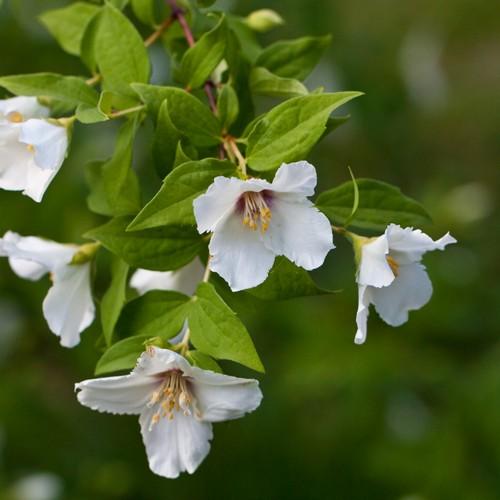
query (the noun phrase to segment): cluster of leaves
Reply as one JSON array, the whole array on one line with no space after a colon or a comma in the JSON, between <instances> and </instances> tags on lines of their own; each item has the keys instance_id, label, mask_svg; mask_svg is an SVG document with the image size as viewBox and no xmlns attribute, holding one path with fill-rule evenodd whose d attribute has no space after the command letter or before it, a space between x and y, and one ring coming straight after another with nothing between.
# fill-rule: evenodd
<instances>
[{"instance_id":1,"label":"cluster of leaves","mask_svg":"<svg viewBox=\"0 0 500 500\"><path fill-rule=\"evenodd\" d=\"M268 176L283 163L304 159L320 140L349 118L330 116L334 110L357 96L358 92L326 92L322 89L308 89L304 81L317 64L329 42L329 37L305 37L275 43L263 48L258 40L258 31L268 26L266 14L243 18L206 9L213 2L199 1L194 5L181 0L162 3L151 0L115 0L101 4L82 2L44 13L40 19L66 52L81 58L91 74L86 78L48 73L0 77L0 85L14 94L37 96L52 107L54 113L65 116L73 113L78 121L87 125L112 119L123 120L112 158L88 164L86 172L90 189L88 209L110 219L102 225L89 231L84 237L97 241L114 256L110 283L100 302L103 345L107 347L96 368L98 374L130 368L149 342L166 346L188 320L193 348L185 353L192 364L219 371L217 359L228 359L260 371L264 370L247 329L229 306L249 300L277 300L324 293L304 270L279 257L266 282L251 290L234 295L219 278L201 283L193 297L170 291L154 291L128 301L127 284L131 267L165 271L177 270L197 257L207 260L207 239L197 233L191 202L206 190L216 176L240 176L231 145L241 150L252 175ZM424 209L393 186L371 179L357 179L320 194L316 203L334 225L350 224L365 230L382 231L389 222L420 225L430 220ZM152 148L156 171L162 182L157 194L143 206L140 181L132 167L135 134L147 119L153 124ZM147 47L153 43L161 43L170 62L173 83L167 86L150 84L151 64ZM254 104L257 95L278 98L278 104L256 117ZM153 32L146 40L140 32Z\"/></svg>"}]
</instances>

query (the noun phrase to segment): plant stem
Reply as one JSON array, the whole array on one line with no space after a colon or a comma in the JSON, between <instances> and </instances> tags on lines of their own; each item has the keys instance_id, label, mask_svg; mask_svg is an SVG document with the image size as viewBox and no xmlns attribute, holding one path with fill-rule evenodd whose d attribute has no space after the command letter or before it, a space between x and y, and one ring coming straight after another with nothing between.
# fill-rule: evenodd
<instances>
[{"instance_id":1,"label":"plant stem","mask_svg":"<svg viewBox=\"0 0 500 500\"><path fill-rule=\"evenodd\" d=\"M110 119L114 119L125 115L137 112L143 110L146 106L142 104L137 106L118 111L107 114Z\"/></svg>"},{"instance_id":2,"label":"plant stem","mask_svg":"<svg viewBox=\"0 0 500 500\"><path fill-rule=\"evenodd\" d=\"M156 31L153 32L144 42L145 47L149 47L155 43L161 36L171 25L175 20L174 16L171 16L168 18L161 24L157 27Z\"/></svg>"},{"instance_id":3,"label":"plant stem","mask_svg":"<svg viewBox=\"0 0 500 500\"><path fill-rule=\"evenodd\" d=\"M184 35L189 47L193 47L195 44L195 39L184 14L184 10L177 4L176 0L165 0L170 6L172 10L172 17L178 21L183 31ZM204 90L208 100L210 108L214 114L217 114L217 106L213 90L215 87L214 81L208 80L204 86Z\"/></svg>"}]
</instances>

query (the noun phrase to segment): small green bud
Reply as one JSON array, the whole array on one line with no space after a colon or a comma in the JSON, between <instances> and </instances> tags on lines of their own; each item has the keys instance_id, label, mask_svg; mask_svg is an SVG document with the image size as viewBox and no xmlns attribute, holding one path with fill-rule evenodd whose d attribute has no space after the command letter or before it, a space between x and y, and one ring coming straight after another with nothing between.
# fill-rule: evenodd
<instances>
[{"instance_id":1,"label":"small green bud","mask_svg":"<svg viewBox=\"0 0 500 500\"><path fill-rule=\"evenodd\" d=\"M366 237L347 231L345 231L344 235L351 243L353 247L356 266L358 268L361 261L362 254L362 250L363 246L373 240L375 238L370 238Z\"/></svg>"},{"instance_id":2,"label":"small green bud","mask_svg":"<svg viewBox=\"0 0 500 500\"><path fill-rule=\"evenodd\" d=\"M97 251L100 247L100 243L88 243L79 247L78 251L74 255L70 263L72 265L80 265L90 261L93 259Z\"/></svg>"},{"instance_id":3,"label":"small green bud","mask_svg":"<svg viewBox=\"0 0 500 500\"><path fill-rule=\"evenodd\" d=\"M284 20L278 13L273 10L269 9L260 9L249 14L245 19L246 24L255 31L260 32L266 32L276 27L284 24Z\"/></svg>"}]
</instances>

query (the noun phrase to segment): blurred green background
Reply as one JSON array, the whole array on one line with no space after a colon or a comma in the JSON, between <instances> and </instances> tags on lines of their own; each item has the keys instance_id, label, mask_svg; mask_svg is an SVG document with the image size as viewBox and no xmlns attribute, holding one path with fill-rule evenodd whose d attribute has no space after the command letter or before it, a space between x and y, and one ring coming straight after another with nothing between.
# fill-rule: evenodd
<instances>
[{"instance_id":1,"label":"blurred green background","mask_svg":"<svg viewBox=\"0 0 500 500\"><path fill-rule=\"evenodd\" d=\"M322 84L329 90L362 90L367 94L350 105L351 120L316 148L310 159L318 167L321 189L348 180L347 164L359 176L368 176L397 184L408 194L425 203L436 223L426 230L435 238L450 230L460 244L425 257L435 288L433 300L400 328L389 328L372 311L367 344L354 346L356 294L350 248L341 240L316 279L328 287L344 289L342 294L269 305L244 316L268 370L261 383L266 396L260 409L245 419L216 425L212 452L194 476L185 475L172 482L149 472L136 417L101 415L77 404L72 384L92 375L98 354L94 348L99 331L95 325L84 334L80 347L66 351L48 330L40 310L49 282L32 283L15 278L4 259L0 263L0 499L305 499L496 500L500 498L500 279L498 203L500 143L500 5L493 0L348 0L237 1L217 3L242 15L261 7L273 7L285 17L288 24L263 38L265 42L309 34L333 34L333 45L309 81L310 89ZM9 229L63 241L78 241L84 231L102 222L86 210L83 164L110 155L116 125L76 126L71 154L40 206L18 193L0 192L0 235ZM80 61L62 52L35 18L40 11L67 3L62 1L9 0L0 7L0 75L44 71L86 75ZM148 133L142 133L135 160L143 174L150 177ZM157 82L163 80L168 69L160 46L151 51ZM253 376L250 372L226 365L234 373Z\"/></svg>"}]
</instances>

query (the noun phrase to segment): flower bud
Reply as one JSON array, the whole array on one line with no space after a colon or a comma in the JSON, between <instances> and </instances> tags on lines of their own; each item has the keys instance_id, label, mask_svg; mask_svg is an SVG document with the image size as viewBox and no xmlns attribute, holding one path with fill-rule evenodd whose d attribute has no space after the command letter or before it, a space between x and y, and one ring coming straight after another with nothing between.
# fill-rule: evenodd
<instances>
[{"instance_id":1,"label":"flower bud","mask_svg":"<svg viewBox=\"0 0 500 500\"><path fill-rule=\"evenodd\" d=\"M246 24L252 29L259 32L266 32L276 27L284 24L284 20L278 13L273 10L269 9L260 9L249 14L245 19Z\"/></svg>"},{"instance_id":2,"label":"flower bud","mask_svg":"<svg viewBox=\"0 0 500 500\"><path fill-rule=\"evenodd\" d=\"M93 259L96 253L100 246L100 243L88 243L79 247L78 251L74 255L71 261L70 265L80 265L88 262Z\"/></svg>"}]
</instances>

